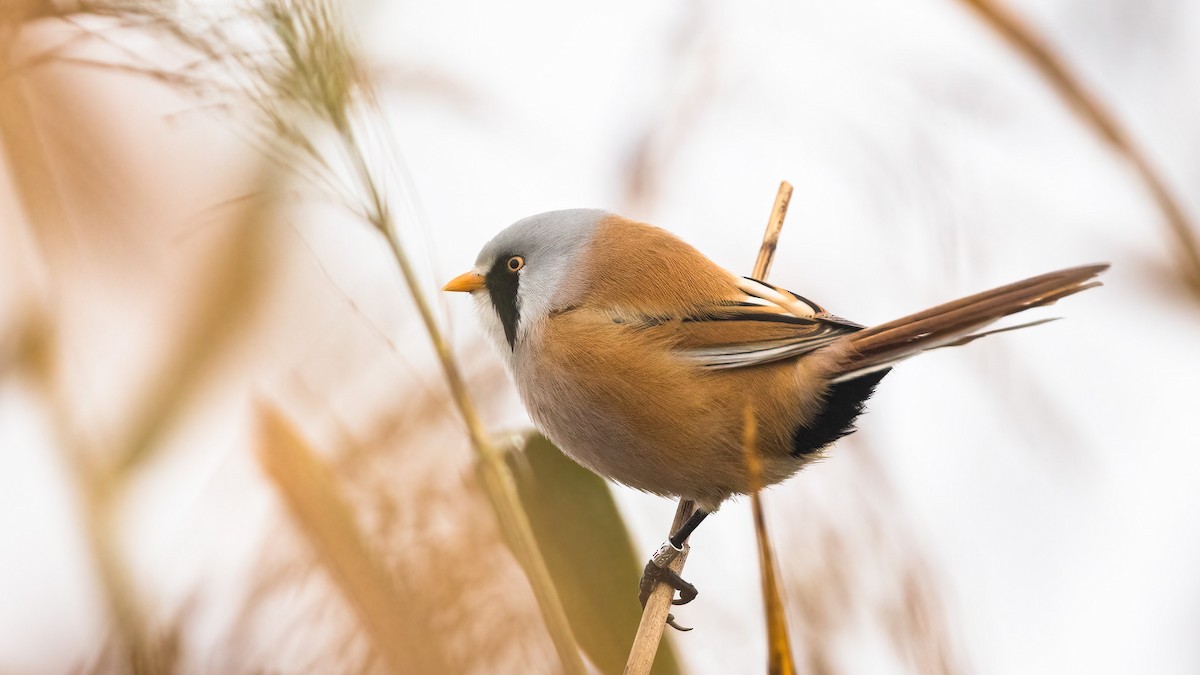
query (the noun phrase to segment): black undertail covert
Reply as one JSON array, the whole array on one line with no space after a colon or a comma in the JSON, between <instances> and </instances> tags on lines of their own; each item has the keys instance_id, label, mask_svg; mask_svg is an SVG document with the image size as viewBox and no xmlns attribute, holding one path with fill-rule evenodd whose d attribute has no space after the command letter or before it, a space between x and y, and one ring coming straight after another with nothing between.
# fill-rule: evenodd
<instances>
[{"instance_id":1,"label":"black undertail covert","mask_svg":"<svg viewBox=\"0 0 1200 675\"><path fill-rule=\"evenodd\" d=\"M891 369L885 369L850 380L832 385L827 395L824 410L807 426L798 426L793 435L792 457L801 457L815 452L837 440L855 431L854 423L857 417L863 412L866 402L874 392L876 386Z\"/></svg>"}]
</instances>

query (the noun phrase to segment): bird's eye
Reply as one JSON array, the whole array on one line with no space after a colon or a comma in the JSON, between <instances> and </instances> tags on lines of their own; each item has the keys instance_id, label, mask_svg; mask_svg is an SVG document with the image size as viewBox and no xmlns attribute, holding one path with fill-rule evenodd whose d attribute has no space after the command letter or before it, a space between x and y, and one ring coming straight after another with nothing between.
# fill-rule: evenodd
<instances>
[{"instance_id":1,"label":"bird's eye","mask_svg":"<svg viewBox=\"0 0 1200 675\"><path fill-rule=\"evenodd\" d=\"M522 269L525 264L524 258L520 256L511 256L507 262L507 267L510 272L516 272Z\"/></svg>"}]
</instances>

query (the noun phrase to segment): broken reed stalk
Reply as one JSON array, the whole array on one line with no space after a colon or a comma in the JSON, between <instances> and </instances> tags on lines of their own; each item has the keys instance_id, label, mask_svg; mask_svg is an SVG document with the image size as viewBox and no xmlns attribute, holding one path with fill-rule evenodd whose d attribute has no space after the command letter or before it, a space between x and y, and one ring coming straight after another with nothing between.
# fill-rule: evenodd
<instances>
[{"instance_id":1,"label":"broken reed stalk","mask_svg":"<svg viewBox=\"0 0 1200 675\"><path fill-rule=\"evenodd\" d=\"M759 280L766 280L769 274L782 228L783 223L793 192L793 187L788 182L784 181L780 184L777 194L754 267L752 277Z\"/></svg>"},{"instance_id":2,"label":"broken reed stalk","mask_svg":"<svg viewBox=\"0 0 1200 675\"><path fill-rule=\"evenodd\" d=\"M778 572L773 550L767 530L765 515L760 494L762 487L762 467L757 447L757 427L752 405L747 401L743 414L743 447L749 476L752 511L759 553L760 571L765 618L767 628L768 664L767 672L771 675L795 675L796 669L788 633L786 614L782 600Z\"/></svg>"},{"instance_id":3,"label":"broken reed stalk","mask_svg":"<svg viewBox=\"0 0 1200 675\"><path fill-rule=\"evenodd\" d=\"M1061 97L1092 127L1093 131L1130 162L1154 199L1177 246L1176 251L1183 281L1193 293L1200 295L1200 244L1195 227L1161 175L1112 113L1082 85L1048 44L1044 41L1016 15L993 0L961 0L978 13L989 26L1027 59Z\"/></svg>"},{"instance_id":4,"label":"broken reed stalk","mask_svg":"<svg viewBox=\"0 0 1200 675\"><path fill-rule=\"evenodd\" d=\"M642 675L650 671L663 634L675 591L665 583L660 583L655 586L646 603L624 672L627 675ZM752 274L754 279L765 280L772 262L793 189L789 182L781 181ZM693 505L691 501L680 499L668 537L676 531L692 513ZM685 543L683 553L670 564L670 568L677 573L681 573L690 547Z\"/></svg>"}]
</instances>

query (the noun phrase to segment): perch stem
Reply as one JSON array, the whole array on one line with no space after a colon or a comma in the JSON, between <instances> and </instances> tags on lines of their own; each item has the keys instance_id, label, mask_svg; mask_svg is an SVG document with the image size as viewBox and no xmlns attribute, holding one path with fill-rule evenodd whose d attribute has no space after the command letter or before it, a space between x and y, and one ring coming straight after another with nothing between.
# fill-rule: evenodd
<instances>
[{"instance_id":1,"label":"perch stem","mask_svg":"<svg viewBox=\"0 0 1200 675\"><path fill-rule=\"evenodd\" d=\"M624 671L625 675L643 675L650 672L666 625L666 620L670 611L674 590L667 584L659 583L652 592L644 607L642 617ZM754 279L765 280L770 268L794 187L784 180L779 187L755 265L752 274ZM693 511L694 505L690 500L680 499L669 534L677 531L688 519ZM681 573L687 558L689 547L685 545L682 553L668 567L677 574Z\"/></svg>"}]
</instances>

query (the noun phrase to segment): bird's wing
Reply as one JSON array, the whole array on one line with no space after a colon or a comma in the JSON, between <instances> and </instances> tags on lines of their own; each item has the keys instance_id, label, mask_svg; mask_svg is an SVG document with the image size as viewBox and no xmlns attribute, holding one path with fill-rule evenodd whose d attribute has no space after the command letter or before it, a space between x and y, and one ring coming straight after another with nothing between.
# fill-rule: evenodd
<instances>
[{"instance_id":1,"label":"bird's wing","mask_svg":"<svg viewBox=\"0 0 1200 675\"><path fill-rule=\"evenodd\" d=\"M736 296L694 306L677 315L625 315L612 318L615 322L627 324L630 329L650 333L660 338L682 359L709 369L723 369L749 367L797 357L825 346L843 336L861 330L861 326L829 314L817 304L790 292L753 279L738 279Z\"/></svg>"},{"instance_id":2,"label":"bird's wing","mask_svg":"<svg viewBox=\"0 0 1200 675\"><path fill-rule=\"evenodd\" d=\"M718 307L695 313L681 319L676 331L673 347L680 357L707 368L715 369L738 368L759 365L797 357L825 346L850 333L857 332L861 328L819 316L806 318L735 307Z\"/></svg>"}]
</instances>

